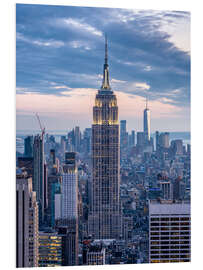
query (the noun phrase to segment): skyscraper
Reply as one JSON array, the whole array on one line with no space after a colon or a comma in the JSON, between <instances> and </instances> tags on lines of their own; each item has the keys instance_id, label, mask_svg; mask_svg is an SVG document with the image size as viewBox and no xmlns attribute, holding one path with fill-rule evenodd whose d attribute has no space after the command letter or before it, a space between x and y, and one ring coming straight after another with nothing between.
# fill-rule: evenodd
<instances>
[{"instance_id":1,"label":"skyscraper","mask_svg":"<svg viewBox=\"0 0 203 270\"><path fill-rule=\"evenodd\" d=\"M28 177L26 172L22 173L16 174L16 267L38 267L38 205L36 199L36 192L32 192L32 178Z\"/></svg>"},{"instance_id":2,"label":"skyscraper","mask_svg":"<svg viewBox=\"0 0 203 270\"><path fill-rule=\"evenodd\" d=\"M145 141L148 142L150 141L150 110L148 109L147 98L146 99L146 107L144 111L144 127Z\"/></svg>"},{"instance_id":3,"label":"skyscraper","mask_svg":"<svg viewBox=\"0 0 203 270\"><path fill-rule=\"evenodd\" d=\"M83 138L84 146L84 150L86 153L90 153L91 151L91 140L92 132L91 128L86 128L84 131L84 140Z\"/></svg>"},{"instance_id":4,"label":"skyscraper","mask_svg":"<svg viewBox=\"0 0 203 270\"><path fill-rule=\"evenodd\" d=\"M126 120L121 120L120 123L120 144L121 148L124 147L126 147L128 142L127 130L126 129Z\"/></svg>"},{"instance_id":5,"label":"skyscraper","mask_svg":"<svg viewBox=\"0 0 203 270\"><path fill-rule=\"evenodd\" d=\"M78 152L80 151L81 135L80 128L77 126L76 126L74 131L75 139L75 151Z\"/></svg>"},{"instance_id":6,"label":"skyscraper","mask_svg":"<svg viewBox=\"0 0 203 270\"><path fill-rule=\"evenodd\" d=\"M159 141L159 146L162 148L169 148L169 132L163 132L165 133L160 133L158 141Z\"/></svg>"},{"instance_id":7,"label":"skyscraper","mask_svg":"<svg viewBox=\"0 0 203 270\"><path fill-rule=\"evenodd\" d=\"M145 137L144 134L145 136L144 132L137 132L137 145L140 146L144 146L145 141Z\"/></svg>"},{"instance_id":8,"label":"skyscraper","mask_svg":"<svg viewBox=\"0 0 203 270\"><path fill-rule=\"evenodd\" d=\"M119 134L118 109L116 96L111 89L109 82L108 57L107 52L107 38L105 41L105 61L103 73L103 80L101 88L96 95L95 104L93 108L92 142L92 164L93 168L92 175L92 193L91 214L89 218L89 230L95 239L110 239L114 238L117 239L120 237L121 229L120 198L120 157Z\"/></svg>"},{"instance_id":9,"label":"skyscraper","mask_svg":"<svg viewBox=\"0 0 203 270\"><path fill-rule=\"evenodd\" d=\"M74 228L69 228L65 226L57 227L58 235L62 237L62 266L71 266L78 265L78 245L77 240L78 242L77 234Z\"/></svg>"},{"instance_id":10,"label":"skyscraper","mask_svg":"<svg viewBox=\"0 0 203 270\"><path fill-rule=\"evenodd\" d=\"M120 123L120 129L121 135L126 133L126 120L121 120Z\"/></svg>"},{"instance_id":11,"label":"skyscraper","mask_svg":"<svg viewBox=\"0 0 203 270\"><path fill-rule=\"evenodd\" d=\"M67 141L65 136L61 136L61 143L60 147L61 149L62 155L64 155L66 150L66 143Z\"/></svg>"},{"instance_id":12,"label":"skyscraper","mask_svg":"<svg viewBox=\"0 0 203 270\"><path fill-rule=\"evenodd\" d=\"M33 136L27 136L24 140L24 156L27 157L32 157L33 155Z\"/></svg>"},{"instance_id":13,"label":"skyscraper","mask_svg":"<svg viewBox=\"0 0 203 270\"><path fill-rule=\"evenodd\" d=\"M62 219L77 219L78 217L78 178L77 171L76 158L76 154L73 152L66 152L65 155L65 165L63 166L62 181Z\"/></svg>"},{"instance_id":14,"label":"skyscraper","mask_svg":"<svg viewBox=\"0 0 203 270\"><path fill-rule=\"evenodd\" d=\"M50 227L54 227L55 223L55 217L56 219L55 212L55 205L57 194L60 195L61 195L61 186L62 178L60 174L59 175L56 171L51 173L48 177L48 199L47 216L48 224ZM61 213L60 209L59 210Z\"/></svg>"},{"instance_id":15,"label":"skyscraper","mask_svg":"<svg viewBox=\"0 0 203 270\"><path fill-rule=\"evenodd\" d=\"M156 142L156 151L158 151L160 146L159 143L159 131L157 131L155 132Z\"/></svg>"},{"instance_id":16,"label":"skyscraper","mask_svg":"<svg viewBox=\"0 0 203 270\"><path fill-rule=\"evenodd\" d=\"M44 212L45 204L44 197L45 199L44 179L44 139L43 134L41 135L36 135L34 138L33 152L34 160L34 166L33 185L33 190L36 191L37 200L39 203L39 222L40 226L42 225L44 217Z\"/></svg>"},{"instance_id":17,"label":"skyscraper","mask_svg":"<svg viewBox=\"0 0 203 270\"><path fill-rule=\"evenodd\" d=\"M174 154L177 155L183 155L183 141L180 139L176 140L172 140L171 143L171 148Z\"/></svg>"},{"instance_id":18,"label":"skyscraper","mask_svg":"<svg viewBox=\"0 0 203 270\"><path fill-rule=\"evenodd\" d=\"M58 226L64 225L71 233L73 238L72 240L72 244L74 241L74 260L73 260L71 265L77 265L78 263L78 176L76 158L76 153L74 152L66 152L65 155L65 165L63 166L62 181L62 188L61 205L62 209L61 214L61 220L58 224L60 225Z\"/></svg>"},{"instance_id":19,"label":"skyscraper","mask_svg":"<svg viewBox=\"0 0 203 270\"><path fill-rule=\"evenodd\" d=\"M135 131L133 130L131 131L130 140L130 146L134 146L135 144Z\"/></svg>"}]
</instances>

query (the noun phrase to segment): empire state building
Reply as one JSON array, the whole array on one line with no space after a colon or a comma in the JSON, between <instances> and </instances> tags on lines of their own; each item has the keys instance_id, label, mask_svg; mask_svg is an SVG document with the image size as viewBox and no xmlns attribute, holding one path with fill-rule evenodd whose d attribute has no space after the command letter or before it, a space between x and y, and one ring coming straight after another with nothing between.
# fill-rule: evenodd
<instances>
[{"instance_id":1,"label":"empire state building","mask_svg":"<svg viewBox=\"0 0 203 270\"><path fill-rule=\"evenodd\" d=\"M108 56L107 51L107 37L105 40L105 60L103 74L103 80L101 88L96 95L95 101L95 105L93 108L92 142L92 194L91 213L89 217L89 233L93 234L94 239L118 239L121 235L121 224L120 191L120 155L119 132L118 109L116 97L110 86L109 81Z\"/></svg>"}]
</instances>

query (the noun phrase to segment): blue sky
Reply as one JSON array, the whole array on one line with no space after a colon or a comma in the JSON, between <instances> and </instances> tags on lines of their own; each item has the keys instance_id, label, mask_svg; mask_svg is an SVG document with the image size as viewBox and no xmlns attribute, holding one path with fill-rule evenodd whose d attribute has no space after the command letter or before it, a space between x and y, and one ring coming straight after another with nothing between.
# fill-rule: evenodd
<instances>
[{"instance_id":1,"label":"blue sky","mask_svg":"<svg viewBox=\"0 0 203 270\"><path fill-rule=\"evenodd\" d=\"M69 129L78 124L83 128L90 127L92 120L92 108L96 91L101 87L104 58L104 33L107 33L109 48L109 64L111 84L112 88L118 97L120 119L127 119L128 129L142 130L143 112L145 105L145 97L148 96L151 113L151 121L152 131L158 130L175 131L190 131L190 13L178 11L163 11L76 7L64 6L30 5L17 4L16 9L16 88L17 130L34 129L39 128L33 112L39 112L46 129Z\"/></svg>"}]
</instances>

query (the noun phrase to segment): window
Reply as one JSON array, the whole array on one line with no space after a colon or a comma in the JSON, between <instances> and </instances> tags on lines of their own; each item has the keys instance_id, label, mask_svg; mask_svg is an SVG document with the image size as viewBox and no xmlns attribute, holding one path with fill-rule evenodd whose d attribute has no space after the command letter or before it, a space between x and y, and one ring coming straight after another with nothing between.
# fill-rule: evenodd
<instances>
[{"instance_id":1,"label":"window","mask_svg":"<svg viewBox=\"0 0 203 270\"><path fill-rule=\"evenodd\" d=\"M151 218L151 221L159 221L159 218Z\"/></svg>"}]
</instances>

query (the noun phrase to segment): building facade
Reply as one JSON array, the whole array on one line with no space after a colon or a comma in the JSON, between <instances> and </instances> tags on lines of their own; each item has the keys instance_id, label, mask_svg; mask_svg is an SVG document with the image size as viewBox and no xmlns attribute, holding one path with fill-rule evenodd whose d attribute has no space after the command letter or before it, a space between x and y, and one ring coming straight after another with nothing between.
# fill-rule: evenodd
<instances>
[{"instance_id":1,"label":"building facade","mask_svg":"<svg viewBox=\"0 0 203 270\"><path fill-rule=\"evenodd\" d=\"M105 248L104 248L100 246L91 246L88 250L86 254L86 264L89 265L104 265L105 263Z\"/></svg>"},{"instance_id":2,"label":"building facade","mask_svg":"<svg viewBox=\"0 0 203 270\"><path fill-rule=\"evenodd\" d=\"M61 219L56 220L57 228L62 226L68 230L71 238L71 243L72 247L69 246L69 249L74 250L73 256L68 259L69 263L68 265L78 265L78 175L76 159L76 152L65 152L65 164L63 167L62 179L61 200ZM55 201L57 204L57 197ZM55 204L55 210L57 207ZM70 240L68 243L70 246Z\"/></svg>"},{"instance_id":3,"label":"building facade","mask_svg":"<svg viewBox=\"0 0 203 270\"><path fill-rule=\"evenodd\" d=\"M36 191L37 200L39 204L39 224L40 226L43 224L44 216L45 202L44 198L45 199L44 172L44 139L43 135L36 135L34 138L33 153L34 163L33 186L33 190Z\"/></svg>"},{"instance_id":4,"label":"building facade","mask_svg":"<svg viewBox=\"0 0 203 270\"><path fill-rule=\"evenodd\" d=\"M54 232L39 232L39 267L46 267L61 266L62 264L62 236L61 236Z\"/></svg>"},{"instance_id":5,"label":"building facade","mask_svg":"<svg viewBox=\"0 0 203 270\"><path fill-rule=\"evenodd\" d=\"M62 266L73 266L78 265L78 245L77 240L78 242L77 233L73 226L72 229L69 225L69 227L65 226L59 226L58 228L57 226L58 235L62 237Z\"/></svg>"},{"instance_id":6,"label":"building facade","mask_svg":"<svg viewBox=\"0 0 203 270\"><path fill-rule=\"evenodd\" d=\"M53 227L55 226L55 219L60 218L61 218L60 214L58 214L55 216L57 209L55 209L57 194L61 197L61 189L62 177L58 174L50 174L48 178L48 198L47 217L48 226ZM61 211L59 210L58 212L60 213Z\"/></svg>"},{"instance_id":7,"label":"building facade","mask_svg":"<svg viewBox=\"0 0 203 270\"><path fill-rule=\"evenodd\" d=\"M159 144L160 147L165 148L169 148L170 144L169 143L169 132L163 132L165 133L160 133L158 140Z\"/></svg>"},{"instance_id":8,"label":"building facade","mask_svg":"<svg viewBox=\"0 0 203 270\"><path fill-rule=\"evenodd\" d=\"M172 200L173 198L173 187L171 181L168 179L162 179L158 181L158 184L157 184L160 189L162 193L162 198L166 200Z\"/></svg>"},{"instance_id":9,"label":"building facade","mask_svg":"<svg viewBox=\"0 0 203 270\"><path fill-rule=\"evenodd\" d=\"M119 238L121 233L120 193L120 156L119 133L118 108L116 96L111 89L109 83L109 75L107 57L107 40L105 46L105 59L103 81L101 88L96 95L95 104L93 108L92 142L92 192L91 213L89 219L89 231L95 239L102 239Z\"/></svg>"},{"instance_id":10,"label":"building facade","mask_svg":"<svg viewBox=\"0 0 203 270\"><path fill-rule=\"evenodd\" d=\"M36 199L36 193L32 191L32 178L28 178L26 175L18 174L16 180L16 267L38 267L38 205Z\"/></svg>"},{"instance_id":11,"label":"building facade","mask_svg":"<svg viewBox=\"0 0 203 270\"><path fill-rule=\"evenodd\" d=\"M27 157L33 157L33 136L27 136L24 140L24 156Z\"/></svg>"},{"instance_id":12,"label":"building facade","mask_svg":"<svg viewBox=\"0 0 203 270\"><path fill-rule=\"evenodd\" d=\"M65 165L63 166L62 181L62 219L77 219L78 217L78 175L76 161L76 154L73 152L66 152L65 155Z\"/></svg>"},{"instance_id":13,"label":"building facade","mask_svg":"<svg viewBox=\"0 0 203 270\"><path fill-rule=\"evenodd\" d=\"M168 201L164 200L160 202L156 201L150 201L149 204L149 262L152 263L184 262L189 262L191 254L191 243L190 237L191 233L190 218L190 203L181 201L179 202L173 203L173 201Z\"/></svg>"},{"instance_id":14,"label":"building facade","mask_svg":"<svg viewBox=\"0 0 203 270\"><path fill-rule=\"evenodd\" d=\"M120 144L121 148L126 148L128 144L128 136L126 126L126 120L121 120L120 123Z\"/></svg>"}]
</instances>

